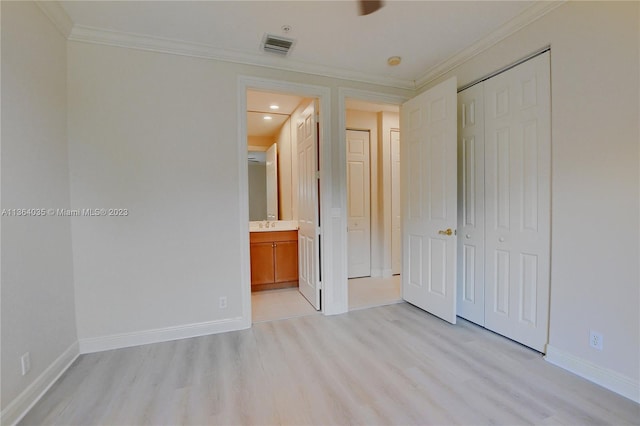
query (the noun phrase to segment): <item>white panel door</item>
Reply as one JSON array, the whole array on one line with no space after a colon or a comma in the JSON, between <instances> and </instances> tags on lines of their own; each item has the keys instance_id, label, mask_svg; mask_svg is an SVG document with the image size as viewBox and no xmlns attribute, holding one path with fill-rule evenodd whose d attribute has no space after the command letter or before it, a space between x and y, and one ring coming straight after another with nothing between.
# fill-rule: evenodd
<instances>
[{"instance_id":1,"label":"white panel door","mask_svg":"<svg viewBox=\"0 0 640 426\"><path fill-rule=\"evenodd\" d=\"M348 278L371 276L371 258L370 254L371 248L370 191L370 136L368 131L361 131L347 130L347 199L348 221Z\"/></svg>"},{"instance_id":2,"label":"white panel door","mask_svg":"<svg viewBox=\"0 0 640 426\"><path fill-rule=\"evenodd\" d=\"M550 85L549 56L548 52L484 82L485 110L486 259L485 292L485 327L544 353L547 340L549 296L550 222Z\"/></svg>"},{"instance_id":3,"label":"white panel door","mask_svg":"<svg viewBox=\"0 0 640 426\"><path fill-rule=\"evenodd\" d=\"M484 230L485 224L484 205L484 113L483 84L481 83L464 90L458 94L458 257L457 288L457 315L480 325L484 325L484 274L485 258L484 253L485 239Z\"/></svg>"},{"instance_id":4,"label":"white panel door","mask_svg":"<svg viewBox=\"0 0 640 426\"><path fill-rule=\"evenodd\" d=\"M402 141L401 146L402 178L403 254L402 294L405 300L451 323L456 323L456 242L455 229L457 222L457 111L456 78L454 77L421 94L401 106L401 125Z\"/></svg>"},{"instance_id":5,"label":"white panel door","mask_svg":"<svg viewBox=\"0 0 640 426\"><path fill-rule=\"evenodd\" d=\"M311 101L302 114L302 119L297 125L296 134L297 138L298 188L298 217L299 229L298 233L299 269L299 290L302 294L316 309L320 309L319 248L319 232L318 183L317 174L319 169L317 159L318 135L315 112L315 101Z\"/></svg>"},{"instance_id":6,"label":"white panel door","mask_svg":"<svg viewBox=\"0 0 640 426\"><path fill-rule=\"evenodd\" d=\"M392 275L400 274L402 269L402 247L401 243L402 239L401 221L400 170L400 132L396 130L391 130L391 214L392 218L391 222L391 241L392 245L391 249L392 259Z\"/></svg>"},{"instance_id":7,"label":"white panel door","mask_svg":"<svg viewBox=\"0 0 640 426\"><path fill-rule=\"evenodd\" d=\"M273 143L266 151L266 170L267 214L267 220L279 220L278 209L278 186L277 151L277 144Z\"/></svg>"}]
</instances>

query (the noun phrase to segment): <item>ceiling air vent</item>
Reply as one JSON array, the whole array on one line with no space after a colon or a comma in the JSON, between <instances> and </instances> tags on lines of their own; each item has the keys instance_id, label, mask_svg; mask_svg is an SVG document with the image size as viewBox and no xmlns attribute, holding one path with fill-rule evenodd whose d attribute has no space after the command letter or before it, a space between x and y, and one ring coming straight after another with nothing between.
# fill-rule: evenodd
<instances>
[{"instance_id":1,"label":"ceiling air vent","mask_svg":"<svg viewBox=\"0 0 640 426\"><path fill-rule=\"evenodd\" d=\"M271 35L266 33L263 40L262 47L265 52L277 54L282 56L286 56L289 52L294 44L294 40L278 36Z\"/></svg>"}]
</instances>

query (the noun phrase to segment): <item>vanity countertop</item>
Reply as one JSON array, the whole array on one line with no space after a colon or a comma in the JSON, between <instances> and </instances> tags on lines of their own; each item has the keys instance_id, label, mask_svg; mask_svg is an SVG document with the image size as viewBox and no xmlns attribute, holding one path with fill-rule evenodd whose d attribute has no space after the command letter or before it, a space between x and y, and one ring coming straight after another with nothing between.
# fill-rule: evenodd
<instances>
[{"instance_id":1,"label":"vanity countertop","mask_svg":"<svg viewBox=\"0 0 640 426\"><path fill-rule=\"evenodd\" d=\"M250 232L270 232L277 231L298 230L298 222L293 220L289 221L283 220L277 221L253 221L249 222L249 228Z\"/></svg>"}]
</instances>

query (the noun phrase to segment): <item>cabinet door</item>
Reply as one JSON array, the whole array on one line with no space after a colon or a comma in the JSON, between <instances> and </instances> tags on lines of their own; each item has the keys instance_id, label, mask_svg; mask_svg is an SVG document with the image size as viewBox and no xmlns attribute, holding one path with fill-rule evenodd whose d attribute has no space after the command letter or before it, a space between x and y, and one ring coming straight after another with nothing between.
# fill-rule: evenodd
<instances>
[{"instance_id":1,"label":"cabinet door","mask_svg":"<svg viewBox=\"0 0 640 426\"><path fill-rule=\"evenodd\" d=\"M254 243L250 245L251 271L251 284L256 285L269 283L273 283L275 275L274 252L273 242L265 242L263 243Z\"/></svg>"},{"instance_id":2,"label":"cabinet door","mask_svg":"<svg viewBox=\"0 0 640 426\"><path fill-rule=\"evenodd\" d=\"M281 282L298 281L298 248L297 241L288 241L284 242L275 242L275 282Z\"/></svg>"}]
</instances>

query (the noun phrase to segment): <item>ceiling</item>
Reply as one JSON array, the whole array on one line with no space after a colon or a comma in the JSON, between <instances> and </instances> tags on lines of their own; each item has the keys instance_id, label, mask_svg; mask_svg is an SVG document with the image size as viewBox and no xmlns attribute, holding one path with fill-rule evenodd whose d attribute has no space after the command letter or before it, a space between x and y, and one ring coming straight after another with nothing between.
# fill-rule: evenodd
<instances>
[{"instance_id":1,"label":"ceiling","mask_svg":"<svg viewBox=\"0 0 640 426\"><path fill-rule=\"evenodd\" d=\"M251 137L275 137L284 123L305 98L299 96L280 93L276 93L254 90L247 90L247 135ZM399 112L399 106L388 104L371 102L354 99L346 99L346 109L371 112ZM271 109L272 104L278 106L278 109ZM265 115L272 118L268 120L264 119Z\"/></svg>"},{"instance_id":2,"label":"ceiling","mask_svg":"<svg viewBox=\"0 0 640 426\"><path fill-rule=\"evenodd\" d=\"M356 0L333 1L64 1L60 3L73 22L70 39L82 40L118 38L119 42L141 40L148 45L168 44L192 51L205 52L210 56L228 60L386 84L398 87L414 88L416 82L430 70L499 28L534 5L535 1L410 1L386 0L383 9L366 16L358 16L358 5ZM284 58L261 51L260 45L265 33L287 36L296 40L292 51ZM395 55L403 57L401 64L394 67L387 65L387 58ZM292 29L285 34L281 28L288 24Z\"/></svg>"},{"instance_id":3,"label":"ceiling","mask_svg":"<svg viewBox=\"0 0 640 426\"><path fill-rule=\"evenodd\" d=\"M304 98L299 96L285 94L271 93L253 90L247 90L247 135L253 137L257 137L276 136L281 127ZM270 109L271 105L277 105L278 109ZM272 117L268 120L265 120L265 116Z\"/></svg>"}]
</instances>

